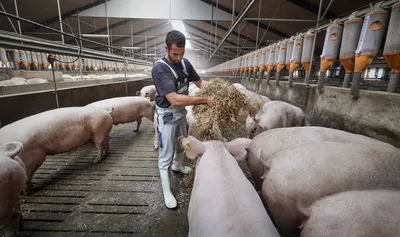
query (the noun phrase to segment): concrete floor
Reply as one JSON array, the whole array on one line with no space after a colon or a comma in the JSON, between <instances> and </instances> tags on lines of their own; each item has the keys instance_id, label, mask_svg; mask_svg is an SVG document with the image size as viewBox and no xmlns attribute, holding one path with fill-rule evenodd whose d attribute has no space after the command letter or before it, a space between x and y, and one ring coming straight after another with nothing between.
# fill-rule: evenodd
<instances>
[{"instance_id":1,"label":"concrete floor","mask_svg":"<svg viewBox=\"0 0 400 237\"><path fill-rule=\"evenodd\" d=\"M157 153L153 149L153 131L152 124L148 121L143 121L139 133L133 133L136 123L125 125L114 126L110 136L110 154L101 164L93 165L97 152L93 144L89 144L71 152L47 157L46 161L34 176L35 193L21 201L23 213L21 228L21 237L53 237L76 236L95 237L150 236L183 237L188 235L187 211L191 188L185 187L183 175L173 175L172 182L173 191L177 198L179 206L176 210L171 211L164 206L157 164Z\"/></svg>"}]
</instances>

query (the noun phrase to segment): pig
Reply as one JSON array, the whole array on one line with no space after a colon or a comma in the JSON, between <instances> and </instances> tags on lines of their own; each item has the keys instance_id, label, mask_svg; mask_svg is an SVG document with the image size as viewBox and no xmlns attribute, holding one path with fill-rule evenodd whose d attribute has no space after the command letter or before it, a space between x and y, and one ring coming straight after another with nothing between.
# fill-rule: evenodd
<instances>
[{"instance_id":1,"label":"pig","mask_svg":"<svg viewBox=\"0 0 400 237\"><path fill-rule=\"evenodd\" d=\"M261 104L261 105L263 104L271 101L268 97L264 96L262 96L249 90L245 89L238 89L238 91L245 95L250 101L252 103ZM238 88L237 86L236 88Z\"/></svg>"},{"instance_id":2,"label":"pig","mask_svg":"<svg viewBox=\"0 0 400 237\"><path fill-rule=\"evenodd\" d=\"M277 128L287 127L304 126L305 122L305 115L303 111L299 108L283 101L271 101L264 104L262 108L256 115L254 119L257 125L254 131L253 136L265 131Z\"/></svg>"},{"instance_id":3,"label":"pig","mask_svg":"<svg viewBox=\"0 0 400 237\"><path fill-rule=\"evenodd\" d=\"M193 135L194 129L196 125L196 119L193 112L193 106L187 106L185 107L187 111L186 118L188 127L187 132L188 130L188 135Z\"/></svg>"},{"instance_id":4,"label":"pig","mask_svg":"<svg viewBox=\"0 0 400 237\"><path fill-rule=\"evenodd\" d=\"M358 237L399 236L400 232L400 192L389 190L369 190L367 191L351 191L338 193L321 199L315 202L305 212L307 219L302 227L301 237L318 237L322 236L327 237Z\"/></svg>"},{"instance_id":5,"label":"pig","mask_svg":"<svg viewBox=\"0 0 400 237\"><path fill-rule=\"evenodd\" d=\"M350 143L355 145L362 144L366 144L379 145L389 147L394 147L387 143L365 136L330 128L320 127L290 127L288 128L279 128L263 132L254 137L250 146L247 158L247 162L250 172L254 179L257 189L261 188L263 172L264 172L264 164L268 163L273 154L283 149L287 149L294 145L295 145L305 142L329 141L341 143ZM263 154L260 156L260 152Z\"/></svg>"},{"instance_id":6,"label":"pig","mask_svg":"<svg viewBox=\"0 0 400 237\"><path fill-rule=\"evenodd\" d=\"M22 216L20 209L19 197L21 192L24 187L26 179L25 167L24 164L17 155L20 153L23 148L23 144L17 141L12 141L1 146L0 151L0 229L5 230L5 237L14 237L18 236L18 228L20 219Z\"/></svg>"},{"instance_id":7,"label":"pig","mask_svg":"<svg viewBox=\"0 0 400 237\"><path fill-rule=\"evenodd\" d=\"M116 125L127 123L130 123L136 121L137 123L137 128L133 131L138 133L143 117L148 119L153 122L154 116L154 104L147 99L143 97L137 96L126 96L124 97L118 97L102 100L86 105L86 107L90 107L105 110L110 110L114 107L114 111L112 114L113 120L113 124Z\"/></svg>"},{"instance_id":8,"label":"pig","mask_svg":"<svg viewBox=\"0 0 400 237\"><path fill-rule=\"evenodd\" d=\"M358 190L389 189L400 190L400 149L392 147L368 144L355 144L321 141L303 143L280 150L272 155L271 159L265 165L262 187L262 197L271 212L271 217L282 234L294 234L299 232L299 228L306 217L301 210L307 209L316 201L326 196L345 191Z\"/></svg>"},{"instance_id":9,"label":"pig","mask_svg":"<svg viewBox=\"0 0 400 237\"><path fill-rule=\"evenodd\" d=\"M235 139L227 143L215 140L202 142L191 136L185 137L182 136L178 138L179 143L184 150L187 157L193 159L202 156L197 160L195 178L188 209L189 233L189 237L216 237L225 236L236 237L259 236L278 237L279 235L267 213L262 203L260 198L249 181L245 176L235 159L240 160L246 156L246 150L252 140L244 138Z\"/></svg>"},{"instance_id":10,"label":"pig","mask_svg":"<svg viewBox=\"0 0 400 237\"><path fill-rule=\"evenodd\" d=\"M198 87L193 83L192 82L189 86L188 93L189 96L195 96L196 92L197 92L201 89Z\"/></svg>"},{"instance_id":11,"label":"pig","mask_svg":"<svg viewBox=\"0 0 400 237\"><path fill-rule=\"evenodd\" d=\"M0 81L0 87L3 86L7 86L22 85L27 84L27 80L24 78L18 77L14 77L8 80Z\"/></svg>"},{"instance_id":12,"label":"pig","mask_svg":"<svg viewBox=\"0 0 400 237\"><path fill-rule=\"evenodd\" d=\"M236 89L241 90L247 90L246 87L245 88L242 84L238 83L233 83L233 85Z\"/></svg>"},{"instance_id":13,"label":"pig","mask_svg":"<svg viewBox=\"0 0 400 237\"><path fill-rule=\"evenodd\" d=\"M77 148L91 141L94 143L98 150L98 154L94 162L95 164L102 161L104 151L107 156L109 148L108 143L108 137L113 125L112 112L88 107L66 107L47 111L27 117L5 126L0 129L0 145L10 141L19 141L25 146L19 156L26 166L27 181L24 190L24 194L27 195L31 193L32 189L31 179L38 168L42 165L46 158L46 155L53 155L59 153L67 152Z\"/></svg>"},{"instance_id":14,"label":"pig","mask_svg":"<svg viewBox=\"0 0 400 237\"><path fill-rule=\"evenodd\" d=\"M141 91L137 91L136 94L137 96L146 97L150 98L150 101L154 101L155 99L156 93L156 89L154 85L148 85L150 86L146 86L141 89Z\"/></svg>"},{"instance_id":15,"label":"pig","mask_svg":"<svg viewBox=\"0 0 400 237\"><path fill-rule=\"evenodd\" d=\"M45 83L49 83L47 79L39 78L34 78L30 79L27 79L27 84L38 84Z\"/></svg>"}]
</instances>

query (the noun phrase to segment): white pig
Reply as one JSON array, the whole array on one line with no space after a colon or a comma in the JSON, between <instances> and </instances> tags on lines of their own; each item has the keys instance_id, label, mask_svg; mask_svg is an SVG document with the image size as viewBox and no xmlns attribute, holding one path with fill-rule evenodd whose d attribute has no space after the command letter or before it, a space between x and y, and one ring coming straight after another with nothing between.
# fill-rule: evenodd
<instances>
[{"instance_id":1,"label":"white pig","mask_svg":"<svg viewBox=\"0 0 400 237\"><path fill-rule=\"evenodd\" d=\"M138 132L142 121L142 117L148 118L151 121L153 121L154 115L154 104L147 99L143 97L137 96L126 96L124 97L118 97L97 101L93 103L87 105L84 107L91 107L104 110L110 111L114 108L112 115L113 119L113 124L117 125L126 123L137 122L137 128L133 132Z\"/></svg>"},{"instance_id":2,"label":"white pig","mask_svg":"<svg viewBox=\"0 0 400 237\"><path fill-rule=\"evenodd\" d=\"M73 150L91 141L94 143L98 150L98 154L94 164L102 161L104 152L108 153L108 137L113 125L113 121L109 111L86 107L66 107L47 111L27 117L5 126L0 129L0 144L4 144L10 141L20 141L25 146L19 156L26 166L27 182L23 193L29 194L32 188L31 179L38 168L42 165L46 158L46 155L52 155Z\"/></svg>"},{"instance_id":3,"label":"white pig","mask_svg":"<svg viewBox=\"0 0 400 237\"><path fill-rule=\"evenodd\" d=\"M399 236L400 232L400 191L382 190L370 190L366 191L355 191L343 192L315 201L312 206L306 210L307 219L302 227L301 237L370 237L392 237Z\"/></svg>"},{"instance_id":4,"label":"white pig","mask_svg":"<svg viewBox=\"0 0 400 237\"><path fill-rule=\"evenodd\" d=\"M27 84L35 84L48 83L48 80L47 79L39 78L34 78L30 79L27 79Z\"/></svg>"},{"instance_id":5,"label":"white pig","mask_svg":"<svg viewBox=\"0 0 400 237\"><path fill-rule=\"evenodd\" d=\"M156 93L156 89L154 85L148 85L150 86L146 86L141 89L141 91L137 91L136 94L137 96L146 97L150 98L150 101L154 101L155 99Z\"/></svg>"},{"instance_id":6,"label":"white pig","mask_svg":"<svg viewBox=\"0 0 400 237\"><path fill-rule=\"evenodd\" d=\"M355 145L362 144L372 144L393 147L392 145L380 141L366 136L351 133L336 129L321 127L292 127L288 128L279 128L263 132L254 137L248 151L247 163L250 171L255 181L257 187L261 189L262 179L265 164L269 162L275 152L281 150L290 148L292 146L305 142L331 141L341 143L350 143Z\"/></svg>"},{"instance_id":7,"label":"white pig","mask_svg":"<svg viewBox=\"0 0 400 237\"><path fill-rule=\"evenodd\" d=\"M188 93L189 96L195 96L196 92L197 92L201 89L198 87L197 86L197 85L193 83L192 82L189 86Z\"/></svg>"},{"instance_id":8,"label":"white pig","mask_svg":"<svg viewBox=\"0 0 400 237\"><path fill-rule=\"evenodd\" d=\"M18 231L19 221L22 215L20 209L19 196L24 187L26 179L25 168L23 163L17 155L23 148L23 144L17 141L13 141L1 146L0 151L0 229L5 229L5 237L14 237L18 236Z\"/></svg>"},{"instance_id":9,"label":"white pig","mask_svg":"<svg viewBox=\"0 0 400 237\"><path fill-rule=\"evenodd\" d=\"M236 237L259 236L278 237L279 235L268 215L259 197L239 166L235 158L239 160L244 158L247 152L246 149L252 140L243 138L236 139L226 143L219 141L210 141L202 142L191 136L186 137L180 136L178 140L180 144L185 150L187 157L194 159L201 156L197 161L195 179L191 195L188 212L189 232L189 237L218 237L225 236Z\"/></svg>"},{"instance_id":10,"label":"white pig","mask_svg":"<svg viewBox=\"0 0 400 237\"><path fill-rule=\"evenodd\" d=\"M27 80L24 78L18 77L14 77L8 80L0 81L0 86L5 86L22 85L27 84Z\"/></svg>"},{"instance_id":11,"label":"white pig","mask_svg":"<svg viewBox=\"0 0 400 237\"><path fill-rule=\"evenodd\" d=\"M307 209L316 201L326 196L341 192L355 190L390 189L400 190L400 149L378 145L348 144L332 142L314 141L307 143L303 143L276 152L266 165L262 187L262 196L270 211L275 224L284 234L292 234L298 232L299 228L306 217L301 210Z\"/></svg>"},{"instance_id":12,"label":"white pig","mask_svg":"<svg viewBox=\"0 0 400 237\"><path fill-rule=\"evenodd\" d=\"M305 122L305 115L303 111L299 108L283 101L271 101L264 104L261 110L256 114L255 119L257 125L253 135L256 135L264 131L265 131L277 128L287 127L304 126Z\"/></svg>"},{"instance_id":13,"label":"white pig","mask_svg":"<svg viewBox=\"0 0 400 237\"><path fill-rule=\"evenodd\" d=\"M238 83L233 83L233 85L236 89L241 90L247 90L242 84Z\"/></svg>"}]
</instances>

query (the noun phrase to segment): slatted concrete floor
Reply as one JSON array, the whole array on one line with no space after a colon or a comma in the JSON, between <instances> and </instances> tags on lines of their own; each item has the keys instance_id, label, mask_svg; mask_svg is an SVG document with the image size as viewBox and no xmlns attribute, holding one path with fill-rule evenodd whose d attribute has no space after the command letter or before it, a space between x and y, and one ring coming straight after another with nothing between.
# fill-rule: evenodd
<instances>
[{"instance_id":1,"label":"slatted concrete floor","mask_svg":"<svg viewBox=\"0 0 400 237\"><path fill-rule=\"evenodd\" d=\"M176 195L179 203L179 208L173 211L167 210L163 203L160 180L157 165L157 153L153 149L153 129L150 121L143 121L141 128L139 133L133 133L137 123L115 126L110 136L110 155L101 163L94 166L93 162L97 154L96 148L91 143L71 152L47 157L46 161L34 176L35 193L22 201L23 219L21 225L21 236L41 237L80 236L94 237L151 236L161 236L172 237L187 236L188 229L187 220L187 207L190 196L190 189L184 188L182 175L172 175L173 191Z\"/></svg>"}]
</instances>

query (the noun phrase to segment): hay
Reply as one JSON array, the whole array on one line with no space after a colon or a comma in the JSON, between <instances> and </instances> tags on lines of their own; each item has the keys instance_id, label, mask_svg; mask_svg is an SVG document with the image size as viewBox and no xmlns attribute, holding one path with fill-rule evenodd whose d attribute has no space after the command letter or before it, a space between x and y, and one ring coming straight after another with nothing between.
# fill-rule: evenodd
<instances>
[{"instance_id":1,"label":"hay","mask_svg":"<svg viewBox=\"0 0 400 237\"><path fill-rule=\"evenodd\" d=\"M214 106L210 106L202 104L193 107L193 112L197 123L194 130L194 136L201 140L218 140L229 141L241 137L250 137L245 128L247 115L254 116L262 105L249 100L247 96L243 94L238 90L229 82L222 79L218 78L210 81L206 86L196 93L196 96L212 96L216 103Z\"/></svg>"}]
</instances>

